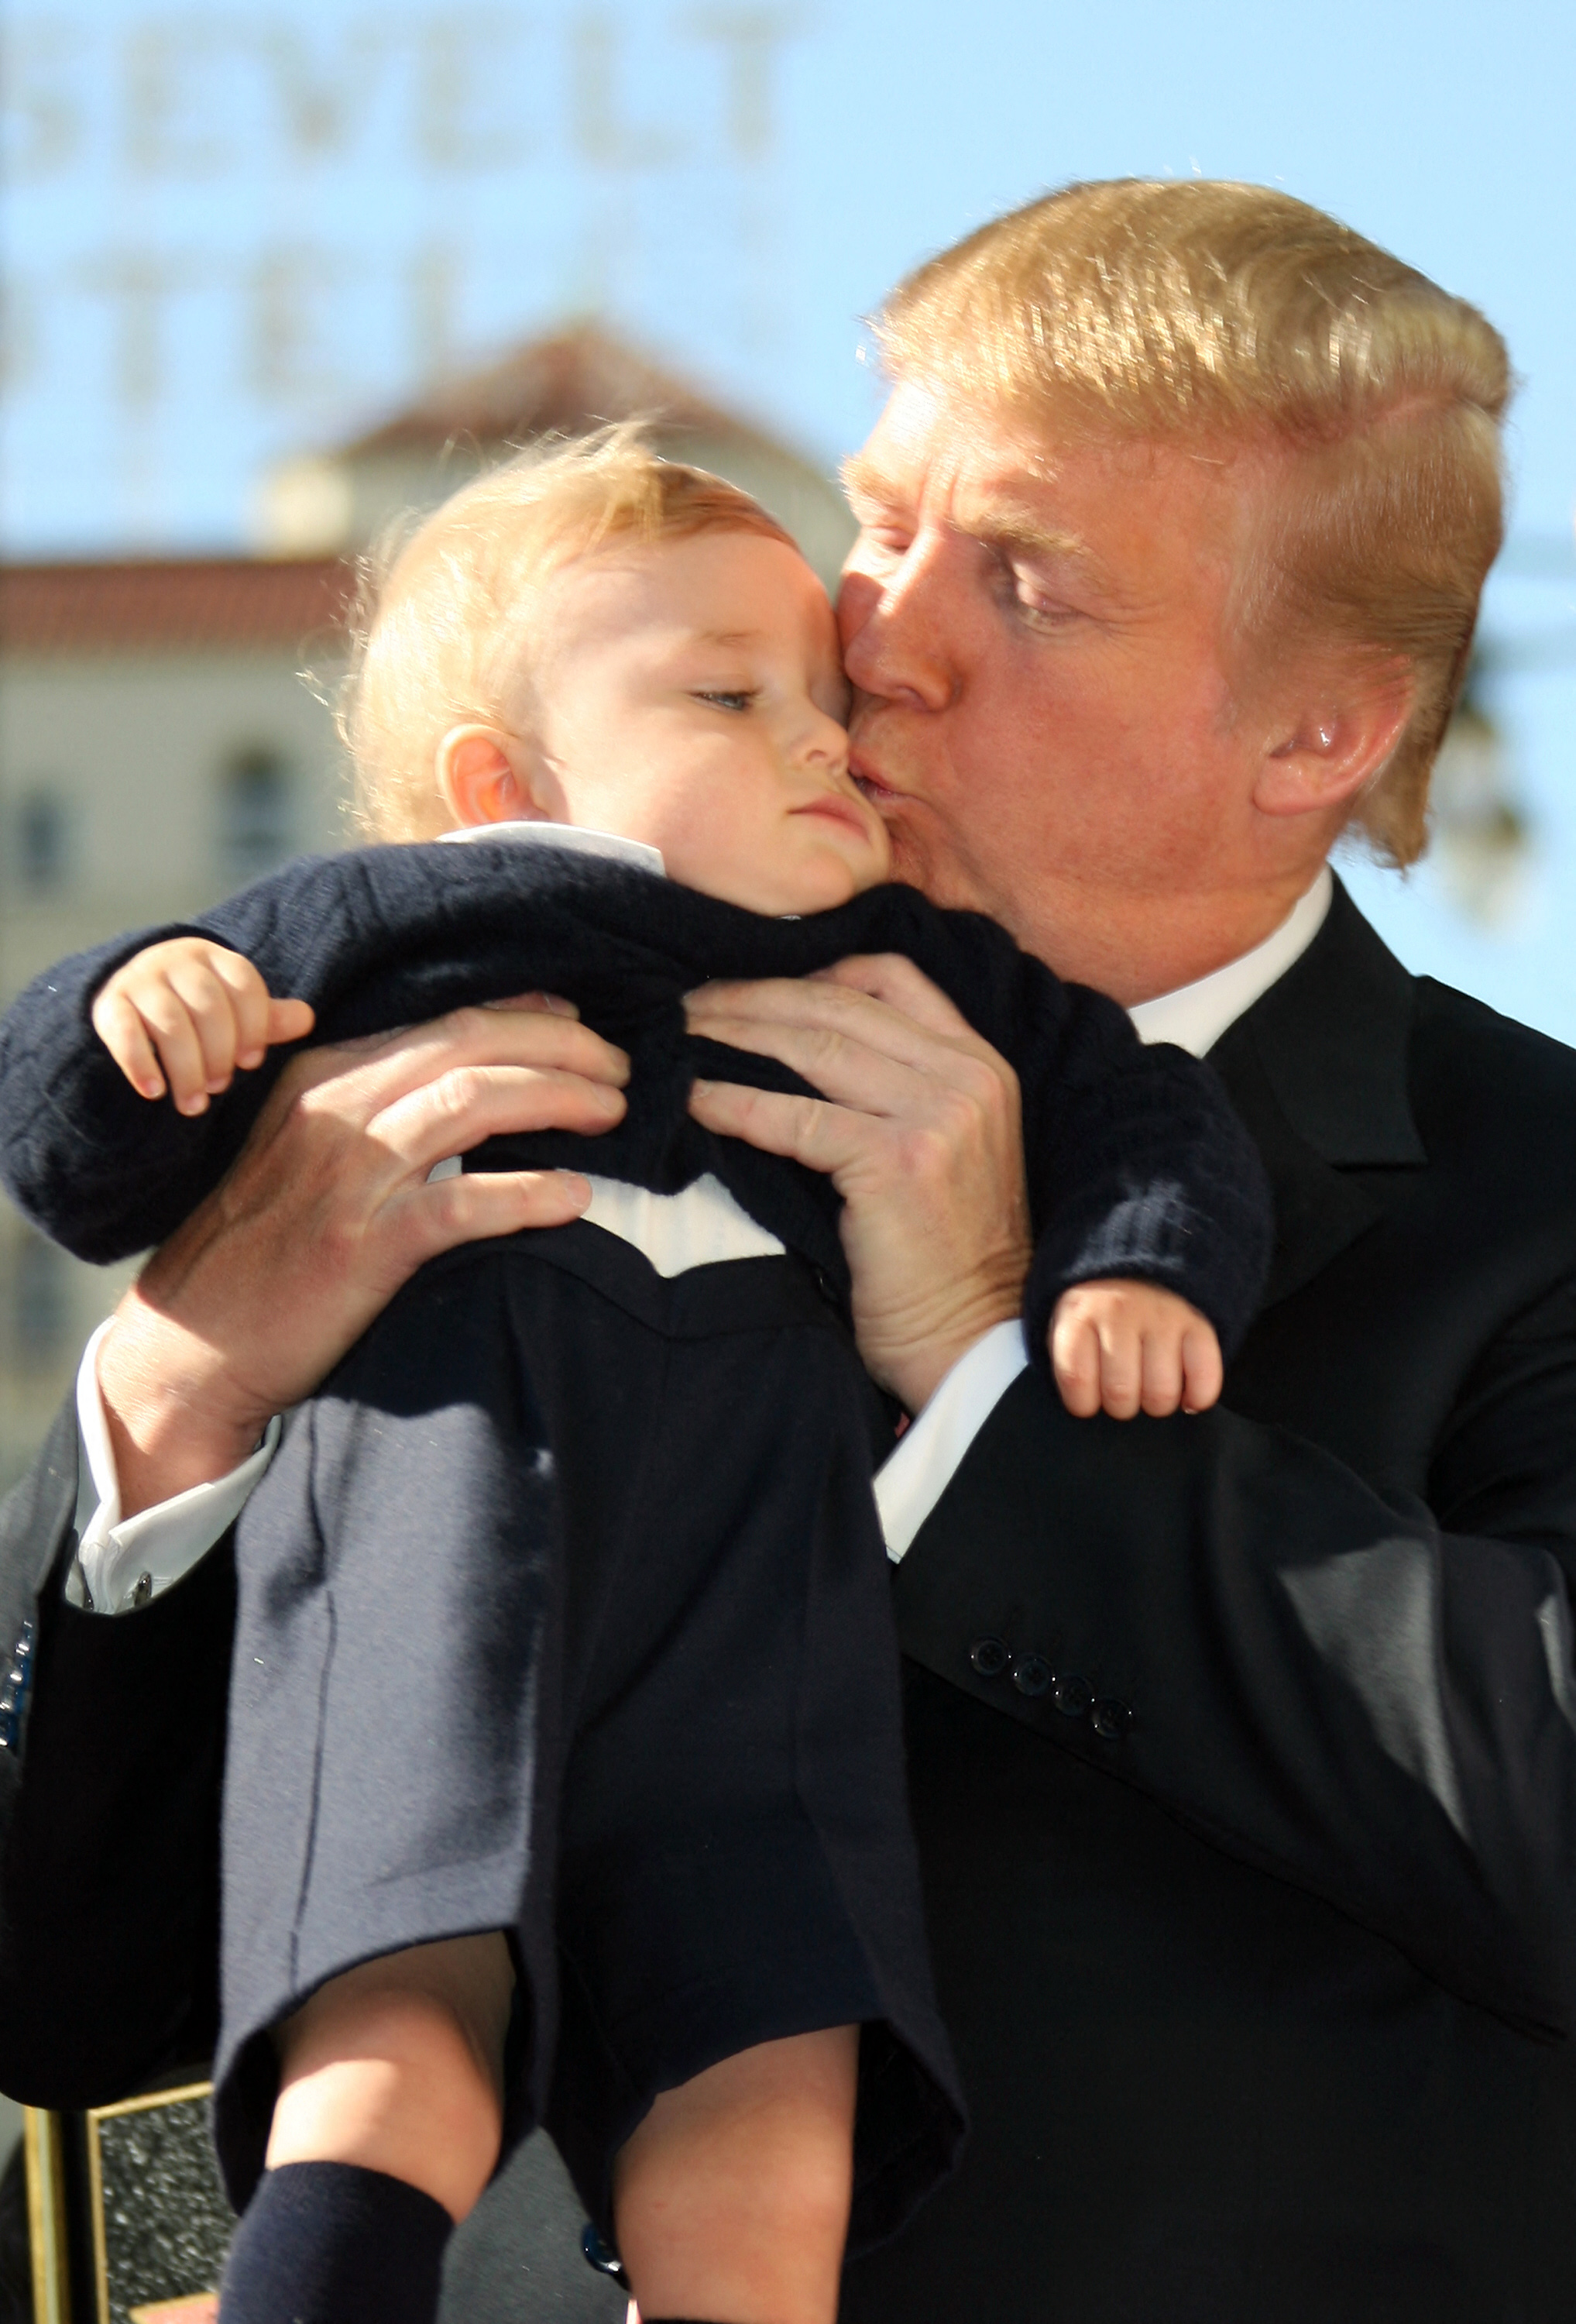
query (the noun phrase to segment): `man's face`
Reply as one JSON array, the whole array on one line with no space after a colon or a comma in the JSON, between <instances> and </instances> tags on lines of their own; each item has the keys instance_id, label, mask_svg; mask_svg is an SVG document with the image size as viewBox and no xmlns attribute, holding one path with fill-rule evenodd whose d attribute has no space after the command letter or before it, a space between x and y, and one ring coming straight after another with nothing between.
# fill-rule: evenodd
<instances>
[{"instance_id":1,"label":"man's face","mask_svg":"<svg viewBox=\"0 0 1576 2324\"><path fill-rule=\"evenodd\" d=\"M1245 552L1252 479L1244 467L1164 445L1015 437L1004 424L911 383L900 383L847 482L861 532L844 567L838 621L855 696L853 770L889 822L895 872L945 904L987 910L1042 956L1087 977L1095 971L1086 945L1065 936L1101 909L1128 915L1146 899L1221 892L1257 878L1252 789L1264 747L1239 719L1225 672L1224 641L1231 580Z\"/></svg>"}]
</instances>

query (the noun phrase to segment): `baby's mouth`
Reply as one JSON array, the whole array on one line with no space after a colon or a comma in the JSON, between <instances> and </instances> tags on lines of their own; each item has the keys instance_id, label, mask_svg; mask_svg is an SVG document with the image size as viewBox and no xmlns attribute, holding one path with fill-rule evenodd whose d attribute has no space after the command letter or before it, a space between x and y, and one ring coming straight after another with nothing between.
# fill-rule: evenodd
<instances>
[{"instance_id":1,"label":"baby's mouth","mask_svg":"<svg viewBox=\"0 0 1576 2324\"><path fill-rule=\"evenodd\" d=\"M827 794L794 811L801 815L812 815L832 819L856 832L862 837L869 837L865 819L860 816L853 801L834 794Z\"/></svg>"}]
</instances>

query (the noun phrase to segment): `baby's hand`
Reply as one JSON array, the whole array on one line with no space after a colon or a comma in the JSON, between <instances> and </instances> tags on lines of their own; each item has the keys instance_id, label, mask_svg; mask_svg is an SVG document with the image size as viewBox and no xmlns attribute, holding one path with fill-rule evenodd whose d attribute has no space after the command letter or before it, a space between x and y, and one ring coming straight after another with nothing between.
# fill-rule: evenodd
<instances>
[{"instance_id":1,"label":"baby's hand","mask_svg":"<svg viewBox=\"0 0 1576 2324\"><path fill-rule=\"evenodd\" d=\"M1224 1370L1215 1329L1201 1313L1174 1293L1142 1281L1113 1279L1085 1282L1062 1294L1048 1333L1052 1366L1064 1405L1074 1416L1088 1417L1101 1411L1125 1420L1141 1410L1153 1416L1206 1410L1220 1396Z\"/></svg>"},{"instance_id":2,"label":"baby's hand","mask_svg":"<svg viewBox=\"0 0 1576 2324\"><path fill-rule=\"evenodd\" d=\"M228 1088L235 1069L257 1066L270 1046L303 1038L313 1028L314 1011L300 1000L272 1001L259 973L247 959L205 939L183 936L149 946L115 972L100 989L92 1007L92 1024L129 1081L143 1096L156 1100L169 1087L179 1112L193 1117L206 1111L211 1096Z\"/></svg>"}]
</instances>

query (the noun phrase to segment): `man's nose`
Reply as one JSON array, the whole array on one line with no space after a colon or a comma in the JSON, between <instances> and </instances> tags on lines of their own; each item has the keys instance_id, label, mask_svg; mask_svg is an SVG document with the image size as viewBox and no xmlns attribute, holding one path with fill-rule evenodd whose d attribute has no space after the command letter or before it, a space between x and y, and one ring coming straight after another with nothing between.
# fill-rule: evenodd
<instances>
[{"instance_id":1,"label":"man's nose","mask_svg":"<svg viewBox=\"0 0 1576 2324\"><path fill-rule=\"evenodd\" d=\"M915 543L902 559L878 576L853 568L844 574L839 596L838 612L847 678L861 692L934 710L945 709L955 692L956 677L943 615L946 599L941 552Z\"/></svg>"}]
</instances>

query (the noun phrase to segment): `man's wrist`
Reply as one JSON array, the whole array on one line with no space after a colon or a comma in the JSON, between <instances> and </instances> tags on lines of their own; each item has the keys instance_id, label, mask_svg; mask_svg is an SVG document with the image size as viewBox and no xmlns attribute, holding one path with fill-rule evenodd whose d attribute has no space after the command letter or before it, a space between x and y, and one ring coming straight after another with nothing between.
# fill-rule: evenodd
<instances>
[{"instance_id":1,"label":"man's wrist","mask_svg":"<svg viewBox=\"0 0 1576 2324\"><path fill-rule=\"evenodd\" d=\"M272 1415L236 1392L216 1350L144 1300L134 1285L123 1301L97 1353L97 1378L118 1480L123 1518L158 1505L197 1485L217 1481L227 1475L254 1451Z\"/></svg>"},{"instance_id":2,"label":"man's wrist","mask_svg":"<svg viewBox=\"0 0 1576 2324\"><path fill-rule=\"evenodd\" d=\"M950 1319L946 1327L886 1349L865 1346L865 1334L860 1334L861 1352L872 1376L917 1419L939 1388L968 1353L1002 1323L1018 1320L1021 1311L1020 1301L995 1297L984 1300L966 1315Z\"/></svg>"}]
</instances>

